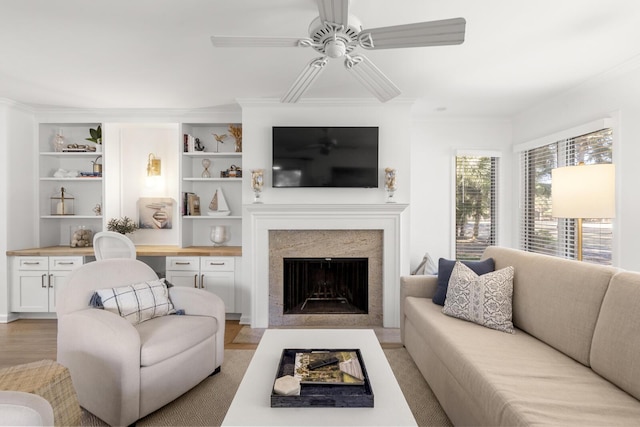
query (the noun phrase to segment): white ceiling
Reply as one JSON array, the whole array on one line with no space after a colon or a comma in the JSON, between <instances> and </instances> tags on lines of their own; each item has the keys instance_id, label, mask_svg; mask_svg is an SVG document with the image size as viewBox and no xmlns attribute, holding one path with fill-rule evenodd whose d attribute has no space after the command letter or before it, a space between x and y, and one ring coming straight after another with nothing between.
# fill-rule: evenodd
<instances>
[{"instance_id":1,"label":"white ceiling","mask_svg":"<svg viewBox=\"0 0 640 427\"><path fill-rule=\"evenodd\" d=\"M31 105L92 108L166 108L189 109L230 106L239 98L281 98L305 65L318 53L308 48L213 48L210 35L278 36L307 37L309 23L318 15L315 0L0 0L0 96ZM467 19L466 39L463 45L372 51L366 55L402 90L402 98L417 99L417 109L429 114L446 107L444 114L511 116L549 97L575 87L640 55L640 0L352 0L350 11L368 28L460 17ZM342 60L332 61L303 98L371 98L370 94L343 69Z\"/></svg>"}]
</instances>

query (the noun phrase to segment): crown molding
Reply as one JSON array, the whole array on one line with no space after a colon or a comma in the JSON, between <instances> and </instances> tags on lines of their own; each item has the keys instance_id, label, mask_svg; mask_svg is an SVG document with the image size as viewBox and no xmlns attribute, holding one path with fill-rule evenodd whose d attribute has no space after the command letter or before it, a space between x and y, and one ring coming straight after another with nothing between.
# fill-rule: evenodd
<instances>
[{"instance_id":1,"label":"crown molding","mask_svg":"<svg viewBox=\"0 0 640 427\"><path fill-rule=\"evenodd\" d=\"M398 98L382 103L374 98L305 98L295 103L282 103L279 98L239 98L235 99L242 108L248 107L267 106L274 108L309 107L319 107L326 106L330 107L341 106L353 106L376 107L384 108L386 106L410 106L414 104L417 99L411 98Z\"/></svg>"},{"instance_id":2,"label":"crown molding","mask_svg":"<svg viewBox=\"0 0 640 427\"><path fill-rule=\"evenodd\" d=\"M0 98L0 105L20 110L24 112L31 113L33 114L35 112L34 108L28 105L6 98Z\"/></svg>"}]
</instances>

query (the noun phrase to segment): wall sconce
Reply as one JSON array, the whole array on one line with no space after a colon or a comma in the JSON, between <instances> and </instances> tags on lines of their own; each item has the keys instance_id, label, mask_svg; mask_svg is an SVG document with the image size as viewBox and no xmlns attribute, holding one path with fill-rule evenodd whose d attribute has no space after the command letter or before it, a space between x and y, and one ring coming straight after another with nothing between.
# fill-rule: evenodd
<instances>
[{"instance_id":1,"label":"wall sconce","mask_svg":"<svg viewBox=\"0 0 640 427\"><path fill-rule=\"evenodd\" d=\"M155 157L154 153L150 153L148 157L146 183L146 187L150 188L158 186L161 180L161 159Z\"/></svg>"},{"instance_id":2,"label":"wall sconce","mask_svg":"<svg viewBox=\"0 0 640 427\"><path fill-rule=\"evenodd\" d=\"M579 166L571 166L552 169L552 215L556 217L577 219L577 259L582 261L582 218L615 218L615 166L611 164L599 164L585 165L581 163Z\"/></svg>"},{"instance_id":3,"label":"wall sconce","mask_svg":"<svg viewBox=\"0 0 640 427\"><path fill-rule=\"evenodd\" d=\"M147 177L161 176L161 160L155 157L154 153L150 153L148 158L147 171Z\"/></svg>"}]
</instances>

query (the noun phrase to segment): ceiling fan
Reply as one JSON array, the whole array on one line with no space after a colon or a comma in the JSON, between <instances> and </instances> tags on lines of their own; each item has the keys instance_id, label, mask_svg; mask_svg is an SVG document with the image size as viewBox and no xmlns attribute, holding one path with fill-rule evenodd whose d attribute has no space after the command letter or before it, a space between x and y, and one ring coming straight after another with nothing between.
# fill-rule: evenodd
<instances>
[{"instance_id":1,"label":"ceiling fan","mask_svg":"<svg viewBox=\"0 0 640 427\"><path fill-rule=\"evenodd\" d=\"M461 44L464 40L466 22L464 18L458 18L368 29L363 29L358 18L349 14L349 0L317 0L319 15L309 26L309 37L302 38L278 37L212 36L211 41L215 47L311 47L323 55L310 61L304 68L286 94L280 99L283 103L296 103L324 69L330 58L345 58L344 63L346 68L359 82L383 103L399 95L400 91L395 84L382 73L365 55L353 52L358 47L368 50L449 45Z\"/></svg>"}]
</instances>

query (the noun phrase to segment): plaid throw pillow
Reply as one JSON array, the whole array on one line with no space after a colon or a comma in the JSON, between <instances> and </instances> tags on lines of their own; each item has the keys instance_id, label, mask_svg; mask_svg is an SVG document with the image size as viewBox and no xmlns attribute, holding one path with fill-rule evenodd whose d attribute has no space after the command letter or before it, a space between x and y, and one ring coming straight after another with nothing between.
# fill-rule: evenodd
<instances>
[{"instance_id":1,"label":"plaid throw pillow","mask_svg":"<svg viewBox=\"0 0 640 427\"><path fill-rule=\"evenodd\" d=\"M105 310L115 313L128 320L131 324L135 325L150 319L174 313L175 309L170 299L167 285L163 279L159 279L116 288L102 289L96 291L91 301L96 301L95 294L99 297Z\"/></svg>"}]
</instances>

